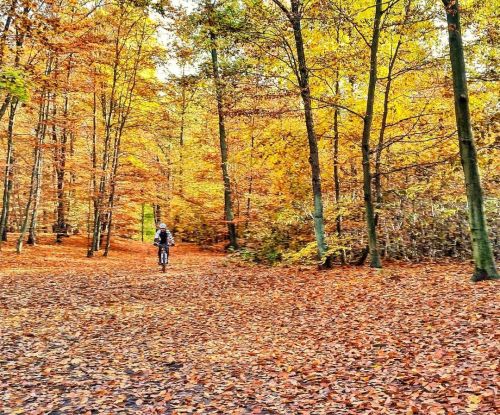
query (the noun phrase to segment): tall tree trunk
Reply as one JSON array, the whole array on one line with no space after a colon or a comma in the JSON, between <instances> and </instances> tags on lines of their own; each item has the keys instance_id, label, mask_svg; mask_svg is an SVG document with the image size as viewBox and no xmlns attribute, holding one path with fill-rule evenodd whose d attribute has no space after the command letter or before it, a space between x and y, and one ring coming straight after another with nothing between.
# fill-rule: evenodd
<instances>
[{"instance_id":1,"label":"tall tree trunk","mask_svg":"<svg viewBox=\"0 0 500 415\"><path fill-rule=\"evenodd\" d=\"M460 155L464 173L469 212L469 223L472 242L472 248L475 265L475 269L472 277L472 281L478 281L499 278L488 234L483 202L483 196L477 159L477 155L472 131L466 73L460 22L460 14L458 0L443 0L446 10L449 38L450 57L452 69L456 122L458 131Z\"/></svg>"},{"instance_id":2,"label":"tall tree trunk","mask_svg":"<svg viewBox=\"0 0 500 415\"><path fill-rule=\"evenodd\" d=\"M33 199L33 207L31 213L30 223L28 235L27 244L31 245L35 245L37 240L38 213L42 189L42 182L43 160L43 137L38 144L39 149L38 152L38 163L36 167L35 174L35 183Z\"/></svg>"},{"instance_id":3,"label":"tall tree trunk","mask_svg":"<svg viewBox=\"0 0 500 415\"><path fill-rule=\"evenodd\" d=\"M326 256L328 248L325 237L323 207L319 157L316 133L315 132L311 101L311 97L309 81L309 75L306 60L301 25L301 17L299 7L301 3L297 0L291 1L291 22L294 34L298 65L298 71L297 76L304 108L304 114L309 146L309 160L311 168L311 174L314 208L314 226L318 255L322 262L324 267L329 268L332 266L332 259L331 255Z\"/></svg>"},{"instance_id":4,"label":"tall tree trunk","mask_svg":"<svg viewBox=\"0 0 500 415\"><path fill-rule=\"evenodd\" d=\"M340 208L341 196L340 178L339 169L339 143L340 139L339 128L339 118L340 112L338 107L336 106L334 110L333 131L334 129L333 146L333 175L334 187L335 201L338 212L335 219L337 236L341 241L342 235L342 216ZM340 100L340 73L337 62L337 67L335 73L335 98ZM336 25L336 43L337 47L340 47L340 20ZM346 258L344 248L340 252L340 258L341 264L345 264Z\"/></svg>"},{"instance_id":5,"label":"tall tree trunk","mask_svg":"<svg viewBox=\"0 0 500 415\"><path fill-rule=\"evenodd\" d=\"M55 152L54 150L55 159L56 177L57 181L56 186L57 201L56 220L56 242L61 244L63 236L67 235L66 212L67 210L65 194L65 183L66 165L68 134L69 91L69 84L72 66L72 54L70 54L68 64L63 103L63 125L60 138L59 140L56 134L56 124L54 120L53 125L53 138L55 146ZM56 111L56 101L54 96L53 116L55 121Z\"/></svg>"},{"instance_id":6,"label":"tall tree trunk","mask_svg":"<svg viewBox=\"0 0 500 415\"><path fill-rule=\"evenodd\" d=\"M99 239L97 233L100 228L99 217L98 188L97 165L97 94L95 88L95 77L94 80L93 103L92 132L92 151L91 155L92 161L92 182L91 182L93 197L92 196L93 208L93 221L91 242L88 248L87 257L92 257L99 248L98 243Z\"/></svg>"},{"instance_id":7,"label":"tall tree trunk","mask_svg":"<svg viewBox=\"0 0 500 415\"><path fill-rule=\"evenodd\" d=\"M182 70L181 83L182 81L181 100L181 115L179 137L179 193L182 198L184 187L184 168L183 164L184 160L184 146L185 124L185 117L187 108L186 89L187 88L185 76L185 69L183 64Z\"/></svg>"},{"instance_id":8,"label":"tall tree trunk","mask_svg":"<svg viewBox=\"0 0 500 415\"><path fill-rule=\"evenodd\" d=\"M339 109L337 106L334 111L334 122L333 129L334 127L333 150L333 172L335 199L337 210L340 209L341 194L339 168L339 141L340 137L339 130ZM342 215L340 211L336 214L336 230L339 241L342 236ZM335 91L336 98L338 97L340 88L339 81L339 74L337 70L336 74ZM345 264L346 258L344 248L340 252L340 260L342 264Z\"/></svg>"},{"instance_id":9,"label":"tall tree trunk","mask_svg":"<svg viewBox=\"0 0 500 415\"><path fill-rule=\"evenodd\" d=\"M105 134L104 135L104 146L102 158L100 178L96 204L92 247L87 256L93 256L93 252L100 249L102 244L104 235L108 227L108 212L103 212L104 201L106 193L108 182L107 178L109 174L108 171L111 154L112 124L113 126L116 107L116 96L121 49L120 47L121 27L120 25L115 38L114 47L114 57L112 69L113 74L110 94L108 102L103 85L101 93L101 104L102 116L104 123ZM121 10L123 14L123 8Z\"/></svg>"},{"instance_id":10,"label":"tall tree trunk","mask_svg":"<svg viewBox=\"0 0 500 415\"><path fill-rule=\"evenodd\" d=\"M382 207L382 196L381 167L382 163L382 155L384 148L384 143L385 133L387 126L387 121L389 109L390 94L391 90L393 69L397 58L398 52L402 41L401 36L395 48L394 53L389 62L387 80L384 95L383 110L378 142L375 153L375 165L374 180L376 204L378 210ZM377 227L380 215L378 211L375 215L375 221Z\"/></svg>"},{"instance_id":11,"label":"tall tree trunk","mask_svg":"<svg viewBox=\"0 0 500 415\"><path fill-rule=\"evenodd\" d=\"M110 180L110 191L108 204L107 225L106 242L105 247L104 256L108 256L110 246L112 225L113 211L115 198L117 174L119 162L121 137L125 120L122 120L122 125L120 129L117 133L117 137L115 139L114 150L112 164L112 170Z\"/></svg>"},{"instance_id":12,"label":"tall tree trunk","mask_svg":"<svg viewBox=\"0 0 500 415\"><path fill-rule=\"evenodd\" d=\"M46 125L48 121L50 106L50 95L48 92L47 95L45 117L45 123L43 133L36 144L38 148L38 160L36 156L35 158L39 161L34 172L35 176L35 184L33 198L33 204L30 221L27 243L29 245L36 245L36 237L38 218L38 209L40 201L42 188L43 157L43 148L45 135L47 127ZM55 119L56 113L56 95L54 92L53 97L52 130L53 138L56 133Z\"/></svg>"},{"instance_id":13,"label":"tall tree trunk","mask_svg":"<svg viewBox=\"0 0 500 415\"><path fill-rule=\"evenodd\" d=\"M370 140L374 109L375 91L377 79L377 59L380 31L381 18L383 13L382 8L382 0L376 0L376 5L372 40L370 48L370 69L369 82L367 96L366 110L364 118L362 141L363 186L365 206L365 211L370 259L370 266L376 268L381 268L381 262L377 244L376 223L374 213L374 204L373 206L371 183L372 179L370 165Z\"/></svg>"},{"instance_id":14,"label":"tall tree trunk","mask_svg":"<svg viewBox=\"0 0 500 415\"><path fill-rule=\"evenodd\" d=\"M218 53L216 45L217 37L214 32L210 32L211 46L212 68L216 95L219 125L219 135L221 158L221 165L224 187L224 204L225 220L227 223L230 243L229 246L234 249L238 249L237 234L236 226L234 222L234 218L232 200L231 185L228 167L228 151L225 124L224 106L223 99L223 88L220 77L218 59Z\"/></svg>"},{"instance_id":15,"label":"tall tree trunk","mask_svg":"<svg viewBox=\"0 0 500 415\"><path fill-rule=\"evenodd\" d=\"M144 242L144 238L145 218L145 204L146 203L142 202L141 207L141 242Z\"/></svg>"},{"instance_id":16,"label":"tall tree trunk","mask_svg":"<svg viewBox=\"0 0 500 415\"><path fill-rule=\"evenodd\" d=\"M157 227L158 229L161 222L161 205L159 204L154 204L153 206L153 210L155 225L156 229Z\"/></svg>"},{"instance_id":17,"label":"tall tree trunk","mask_svg":"<svg viewBox=\"0 0 500 415\"><path fill-rule=\"evenodd\" d=\"M7 146L6 163L4 181L2 212L0 218L0 235L1 241L6 241L7 237L8 221L10 205L10 199L12 191L14 158L14 143L13 136L15 116L16 114L18 102L16 98L14 98L11 103L8 123L7 138Z\"/></svg>"},{"instance_id":18,"label":"tall tree trunk","mask_svg":"<svg viewBox=\"0 0 500 415\"><path fill-rule=\"evenodd\" d=\"M34 152L34 160L31 178L30 189L18 240L16 249L17 253L22 253L23 239L30 223L30 242L34 243L34 228L36 225L36 216L41 178L42 156L42 148L46 132L49 107L49 98L44 89L41 95L41 101L39 109L39 118L35 134L36 140ZM50 70L50 61L49 61L46 75Z\"/></svg>"},{"instance_id":19,"label":"tall tree trunk","mask_svg":"<svg viewBox=\"0 0 500 415\"><path fill-rule=\"evenodd\" d=\"M254 172L253 174L254 160L255 138L255 118L252 114L251 123L251 129L250 152L250 175L249 179L246 206L246 217L245 230L248 230L250 220L251 212L251 205L253 188Z\"/></svg>"},{"instance_id":20,"label":"tall tree trunk","mask_svg":"<svg viewBox=\"0 0 500 415\"><path fill-rule=\"evenodd\" d=\"M403 33L401 33L393 53L389 61L386 88L385 86L384 97L382 119L379 134L378 143L375 152L375 167L374 178L375 194L377 211L375 215L375 223L377 227L379 223L380 211L383 202L381 173L382 157L384 146L385 132L386 132L390 98L393 76L394 67L398 57L399 52L403 39ZM407 0L405 8L405 14L403 24L403 28L406 24L410 16L411 6L411 0Z\"/></svg>"}]
</instances>

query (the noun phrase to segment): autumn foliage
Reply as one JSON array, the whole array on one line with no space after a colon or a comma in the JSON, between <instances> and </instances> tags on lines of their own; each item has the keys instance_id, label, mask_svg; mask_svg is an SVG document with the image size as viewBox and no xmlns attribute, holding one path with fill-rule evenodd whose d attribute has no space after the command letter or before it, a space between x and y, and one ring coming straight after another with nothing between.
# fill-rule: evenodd
<instances>
[{"instance_id":1,"label":"autumn foliage","mask_svg":"<svg viewBox=\"0 0 500 415\"><path fill-rule=\"evenodd\" d=\"M0 10L0 415L124 414L441 415L498 414L498 286L497 258L500 253L498 139L498 4L475 0L358 0L2 0ZM165 222L177 241L166 274L158 273L153 234Z\"/></svg>"}]
</instances>

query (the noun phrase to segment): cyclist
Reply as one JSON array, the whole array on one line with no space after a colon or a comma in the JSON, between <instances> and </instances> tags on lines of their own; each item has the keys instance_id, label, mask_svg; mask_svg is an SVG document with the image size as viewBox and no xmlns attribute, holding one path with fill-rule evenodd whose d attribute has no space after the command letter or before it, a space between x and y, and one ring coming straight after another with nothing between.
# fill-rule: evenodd
<instances>
[{"instance_id":1,"label":"cyclist","mask_svg":"<svg viewBox=\"0 0 500 415\"><path fill-rule=\"evenodd\" d=\"M166 223L161 223L155 235L154 241L154 245L158 247L158 257L159 265L161 265L161 249L162 245L166 247L167 251L167 263L168 261L168 247L174 245L174 239L171 233L167 228Z\"/></svg>"}]
</instances>

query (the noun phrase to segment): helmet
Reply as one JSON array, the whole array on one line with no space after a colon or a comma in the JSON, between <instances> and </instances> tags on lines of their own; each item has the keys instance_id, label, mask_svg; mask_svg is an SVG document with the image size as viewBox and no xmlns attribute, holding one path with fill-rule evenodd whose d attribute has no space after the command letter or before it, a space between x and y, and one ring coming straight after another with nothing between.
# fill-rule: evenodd
<instances>
[{"instance_id":1,"label":"helmet","mask_svg":"<svg viewBox=\"0 0 500 415\"><path fill-rule=\"evenodd\" d=\"M159 227L161 229L166 229L167 227L165 223L161 223Z\"/></svg>"}]
</instances>

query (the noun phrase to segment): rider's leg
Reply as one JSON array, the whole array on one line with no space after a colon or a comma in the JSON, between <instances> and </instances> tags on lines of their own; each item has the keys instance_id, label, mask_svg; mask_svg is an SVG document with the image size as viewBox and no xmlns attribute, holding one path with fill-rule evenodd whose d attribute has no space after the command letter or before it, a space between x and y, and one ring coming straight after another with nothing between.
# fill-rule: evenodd
<instances>
[{"instance_id":1,"label":"rider's leg","mask_svg":"<svg viewBox=\"0 0 500 415\"><path fill-rule=\"evenodd\" d=\"M158 264L161 265L161 246L159 246L158 249Z\"/></svg>"}]
</instances>

